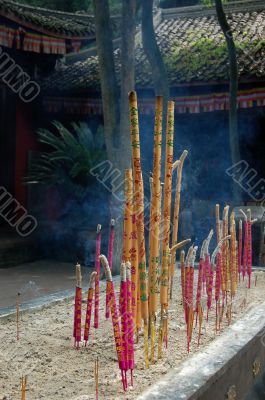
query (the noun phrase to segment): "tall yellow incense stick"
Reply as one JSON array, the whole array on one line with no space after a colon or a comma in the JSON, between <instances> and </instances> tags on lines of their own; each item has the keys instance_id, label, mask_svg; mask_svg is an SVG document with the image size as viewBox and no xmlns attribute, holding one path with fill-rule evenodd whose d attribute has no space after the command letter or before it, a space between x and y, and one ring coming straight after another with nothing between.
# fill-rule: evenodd
<instances>
[{"instance_id":1,"label":"tall yellow incense stick","mask_svg":"<svg viewBox=\"0 0 265 400\"><path fill-rule=\"evenodd\" d=\"M125 169L125 185L124 192L125 196L124 217L124 224L123 247L123 261L126 262L131 261L131 246L132 230L133 208L133 186L132 169Z\"/></svg>"},{"instance_id":2,"label":"tall yellow incense stick","mask_svg":"<svg viewBox=\"0 0 265 400\"><path fill-rule=\"evenodd\" d=\"M125 199L124 222L124 238L123 257L123 261L126 262L131 261L132 292L132 311L134 323L134 332L137 328L137 306L138 282L138 250L137 231L136 220L134 211L133 196L133 184L132 169L126 169L125 172ZM138 329L140 329L139 323L138 325Z\"/></svg>"},{"instance_id":3,"label":"tall yellow incense stick","mask_svg":"<svg viewBox=\"0 0 265 400\"><path fill-rule=\"evenodd\" d=\"M133 168L134 194L134 202L135 210L137 210L136 220L137 228L139 257L138 264L140 287L140 293L141 315L144 322L145 357L145 362L147 367L149 366L148 347L148 316L149 318L148 303L146 263L145 241L144 228L144 190L141 165L140 152L139 122L138 117L138 108L136 91L129 92L130 120L130 126L132 150Z\"/></svg>"},{"instance_id":4,"label":"tall yellow incense stick","mask_svg":"<svg viewBox=\"0 0 265 400\"><path fill-rule=\"evenodd\" d=\"M158 357L161 357L162 351L162 345L164 338L164 334L167 330L168 314L168 295L169 273L169 268L168 264L170 252L169 250L170 232L171 201L172 185L173 157L174 129L174 102L169 100L168 104L167 125L166 148L165 171L164 194L163 226L162 253L162 265L160 283L160 292L161 314L159 342Z\"/></svg>"},{"instance_id":5,"label":"tall yellow incense stick","mask_svg":"<svg viewBox=\"0 0 265 400\"><path fill-rule=\"evenodd\" d=\"M179 216L180 206L181 187L182 181L182 174L184 162L188 154L188 150L184 150L184 151L181 156L177 167L177 179L176 190L174 208L173 226L172 237L172 247L174 246L178 239ZM170 299L172 299L173 286L173 282L175 269L176 254L176 250L173 250L171 254L172 254L172 260L170 268L171 269L170 274Z\"/></svg>"},{"instance_id":6,"label":"tall yellow incense stick","mask_svg":"<svg viewBox=\"0 0 265 400\"><path fill-rule=\"evenodd\" d=\"M150 358L153 363L154 360L154 356L156 332L156 316L158 303L159 283L160 248L160 232L161 210L161 157L162 135L163 100L161 96L156 97L155 118L154 143L153 158L154 156L153 165L152 199L150 214L150 246L149 269L149 295L151 340L151 353Z\"/></svg>"}]
</instances>

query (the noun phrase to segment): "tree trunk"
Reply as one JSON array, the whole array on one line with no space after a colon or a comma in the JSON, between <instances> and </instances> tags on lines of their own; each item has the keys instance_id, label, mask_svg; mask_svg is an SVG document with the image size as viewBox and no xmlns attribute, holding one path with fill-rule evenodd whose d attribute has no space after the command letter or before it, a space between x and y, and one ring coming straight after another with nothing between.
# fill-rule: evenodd
<instances>
[{"instance_id":1,"label":"tree trunk","mask_svg":"<svg viewBox=\"0 0 265 400\"><path fill-rule=\"evenodd\" d=\"M121 80L120 91L117 82L117 76L115 70L114 56L110 23L108 0L93 0L95 17L97 47L98 53L101 84L101 92L103 105L104 123L104 131L108 157L114 168L120 170L120 178L115 181L116 174L113 176L113 192L111 198L110 206L111 217L117 220L115 230L115 237L113 267L113 273L119 273L122 250L123 238L123 206L121 199L123 196L124 185L120 184L124 181L124 176L125 168L131 167L131 152L129 122L128 92L134 89L134 64L135 42L135 18L136 0L123 0L122 7L122 27L121 62ZM119 186L118 190L114 188Z\"/></svg>"},{"instance_id":2,"label":"tree trunk","mask_svg":"<svg viewBox=\"0 0 265 400\"><path fill-rule=\"evenodd\" d=\"M158 46L156 38L154 29L153 16L153 0L142 0L142 33L143 47L151 67L155 90L156 95L160 95L164 97L164 103L166 104L169 97L169 88L167 72L164 63L160 50Z\"/></svg>"},{"instance_id":3,"label":"tree trunk","mask_svg":"<svg viewBox=\"0 0 265 400\"><path fill-rule=\"evenodd\" d=\"M231 159L233 164L236 164L240 159L240 155L239 136L238 131L237 108L238 75L237 54L232 32L227 20L223 7L222 0L215 0L216 10L218 21L223 32L226 40L228 52L229 62L230 82L229 105L229 135L230 145ZM239 186L235 183L233 183L233 189L234 199L237 203L241 198L241 192Z\"/></svg>"}]
</instances>

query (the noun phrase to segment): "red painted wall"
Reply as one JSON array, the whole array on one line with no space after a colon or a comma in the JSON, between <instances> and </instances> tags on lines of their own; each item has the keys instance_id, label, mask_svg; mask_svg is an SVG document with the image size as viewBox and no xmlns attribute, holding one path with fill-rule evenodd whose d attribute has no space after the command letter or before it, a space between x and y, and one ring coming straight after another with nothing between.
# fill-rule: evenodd
<instances>
[{"instance_id":1,"label":"red painted wall","mask_svg":"<svg viewBox=\"0 0 265 400\"><path fill-rule=\"evenodd\" d=\"M34 113L30 104L25 104L18 100L16 108L16 150L15 173L15 194L16 198L23 206L27 207L27 186L22 183L23 179L27 172L28 160L28 154L29 150L39 150L39 145L36 138L34 119Z\"/></svg>"}]
</instances>

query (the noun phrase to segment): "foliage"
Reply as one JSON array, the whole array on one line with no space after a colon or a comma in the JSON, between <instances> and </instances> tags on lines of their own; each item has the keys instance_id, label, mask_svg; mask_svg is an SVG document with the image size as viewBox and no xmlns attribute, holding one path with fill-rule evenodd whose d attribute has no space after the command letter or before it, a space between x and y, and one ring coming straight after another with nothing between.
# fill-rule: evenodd
<instances>
[{"instance_id":1,"label":"foliage","mask_svg":"<svg viewBox=\"0 0 265 400\"><path fill-rule=\"evenodd\" d=\"M22 4L26 4L34 6L48 8L48 9L64 11L68 12L85 11L91 13L93 12L93 7L92 0L16 0ZM121 0L109 0L110 7L111 13L116 13L120 12L121 6Z\"/></svg>"},{"instance_id":2,"label":"foliage","mask_svg":"<svg viewBox=\"0 0 265 400\"><path fill-rule=\"evenodd\" d=\"M79 198L85 195L86 190L89 184L94 179L90 173L90 169L101 161L105 155L105 148L102 128L98 129L97 133L94 138L92 133L85 123L72 123L73 133L56 120L53 125L56 129L55 133L45 129L39 129L37 133L39 142L48 147L48 151L40 153L30 167L29 174L25 179L27 184L34 184L39 183L63 188L66 192L74 193Z\"/></svg>"},{"instance_id":3,"label":"foliage","mask_svg":"<svg viewBox=\"0 0 265 400\"><path fill-rule=\"evenodd\" d=\"M186 79L195 75L200 73L202 69L209 70L209 66L213 65L217 65L220 63L226 63L228 59L227 48L223 35L221 35L215 39L205 36L207 34L203 30L196 32L193 29L192 33L187 31L187 40L185 46L183 46L177 41L171 49L171 53L165 55L165 60L168 70L176 75L179 74ZM264 41L254 41L250 42L246 40L241 41L237 40L235 35L235 44L237 51L239 57L241 53L248 55L249 54L255 54L259 51L264 49L265 46Z\"/></svg>"}]
</instances>

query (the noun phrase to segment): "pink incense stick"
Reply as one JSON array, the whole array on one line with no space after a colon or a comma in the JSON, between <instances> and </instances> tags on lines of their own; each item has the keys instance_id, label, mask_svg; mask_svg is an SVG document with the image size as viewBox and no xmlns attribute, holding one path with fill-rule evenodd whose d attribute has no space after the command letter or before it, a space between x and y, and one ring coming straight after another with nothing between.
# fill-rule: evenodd
<instances>
[{"instance_id":1,"label":"pink incense stick","mask_svg":"<svg viewBox=\"0 0 265 400\"><path fill-rule=\"evenodd\" d=\"M75 340L74 345L78 350L81 339L81 332L82 326L81 328L82 320L82 286L81 288L82 281L81 272L81 268L80 264L76 264L76 292L75 296L74 317L74 323L73 336Z\"/></svg>"},{"instance_id":2,"label":"pink incense stick","mask_svg":"<svg viewBox=\"0 0 265 400\"><path fill-rule=\"evenodd\" d=\"M114 284L112 280L112 274L107 259L104 255L100 255L100 260L104 268L106 276L107 284L107 290L109 294L110 298L109 305L112 318L114 338L115 340L116 350L118 359L119 367L121 371L123 388L126 392L126 378L124 374L124 370L125 372L127 367L126 360L120 326L118 309L117 308L115 290Z\"/></svg>"},{"instance_id":3,"label":"pink incense stick","mask_svg":"<svg viewBox=\"0 0 265 400\"><path fill-rule=\"evenodd\" d=\"M114 241L115 235L115 220L113 219L111 219L110 228L109 238L108 249L108 259L110 270L112 270L113 256ZM108 303L109 303L109 299L106 293L106 307L105 318L108 319L109 319L110 315L110 311Z\"/></svg>"},{"instance_id":4,"label":"pink incense stick","mask_svg":"<svg viewBox=\"0 0 265 400\"><path fill-rule=\"evenodd\" d=\"M125 378L125 383L126 389L128 386L127 382L128 360L128 317L127 308L128 304L127 297L127 286L126 271L126 267L125 263L121 263L121 273L120 294L120 301L121 323L121 333L122 337L123 345L125 360L125 366L124 370Z\"/></svg>"},{"instance_id":5,"label":"pink incense stick","mask_svg":"<svg viewBox=\"0 0 265 400\"><path fill-rule=\"evenodd\" d=\"M238 256L238 269L239 281L240 279L240 278L242 270L242 256L243 238L243 231L242 220L240 220L239 223L239 239Z\"/></svg>"},{"instance_id":6,"label":"pink incense stick","mask_svg":"<svg viewBox=\"0 0 265 400\"><path fill-rule=\"evenodd\" d=\"M126 262L126 267L127 289L127 305L128 327L128 354L127 352L128 369L130 369L131 373L131 386L133 386L133 371L135 367L134 352L134 325L133 321L132 302L132 291L131 270L131 264L130 262Z\"/></svg>"},{"instance_id":7,"label":"pink incense stick","mask_svg":"<svg viewBox=\"0 0 265 400\"><path fill-rule=\"evenodd\" d=\"M95 283L95 280L97 273L93 271L90 277L88 293L87 299L87 303L86 318L85 325L84 336L85 346L87 346L87 344L89 337L91 321L92 310L93 302L94 287Z\"/></svg>"},{"instance_id":8,"label":"pink incense stick","mask_svg":"<svg viewBox=\"0 0 265 400\"><path fill-rule=\"evenodd\" d=\"M99 259L101 247L101 225L97 225L96 244L95 265L95 272L97 273L95 281L95 293L94 314L94 328L98 330L99 324L99 311L100 291L100 282L99 284L100 278L100 259Z\"/></svg>"},{"instance_id":9,"label":"pink incense stick","mask_svg":"<svg viewBox=\"0 0 265 400\"><path fill-rule=\"evenodd\" d=\"M248 245L249 241L248 236L248 224L246 220L244 223L244 242L243 259L243 271L242 276L243 274L243 281L245 278L246 272L247 272L248 254Z\"/></svg>"},{"instance_id":10,"label":"pink incense stick","mask_svg":"<svg viewBox=\"0 0 265 400\"><path fill-rule=\"evenodd\" d=\"M196 327L197 325L199 310L199 306L201 302L202 288L202 280L204 259L200 258L199 263L199 268L197 286L196 303L196 309L195 307L196 317Z\"/></svg>"},{"instance_id":11,"label":"pink incense stick","mask_svg":"<svg viewBox=\"0 0 265 400\"><path fill-rule=\"evenodd\" d=\"M247 226L248 231L248 235L247 258L247 265L248 283L248 288L252 287L251 286L252 265L252 226L251 221L248 221Z\"/></svg>"}]
</instances>

